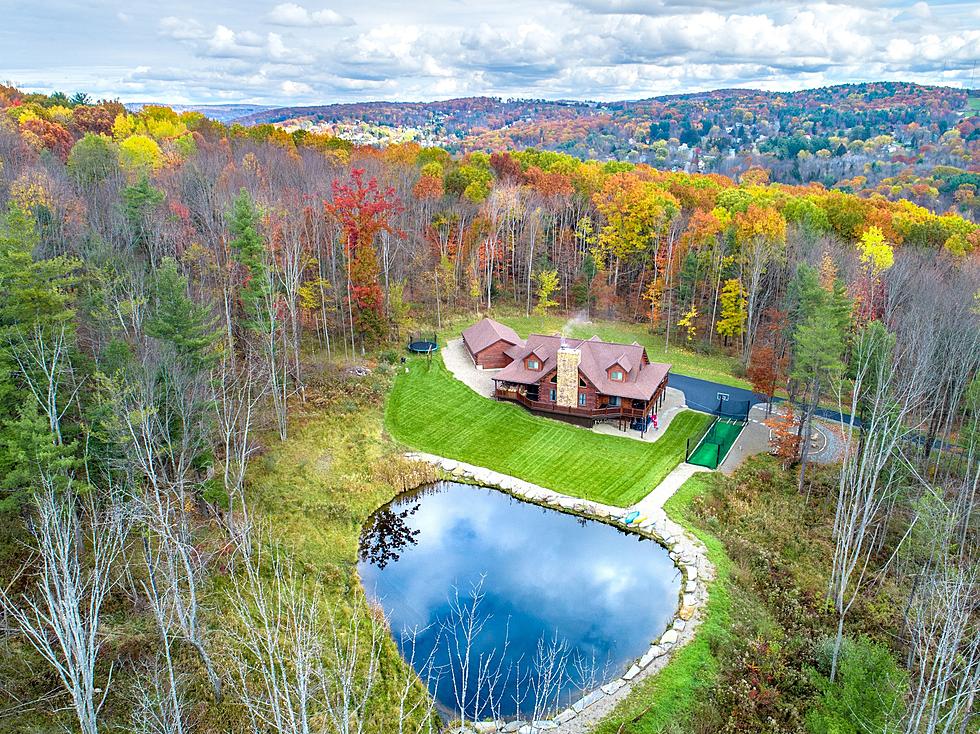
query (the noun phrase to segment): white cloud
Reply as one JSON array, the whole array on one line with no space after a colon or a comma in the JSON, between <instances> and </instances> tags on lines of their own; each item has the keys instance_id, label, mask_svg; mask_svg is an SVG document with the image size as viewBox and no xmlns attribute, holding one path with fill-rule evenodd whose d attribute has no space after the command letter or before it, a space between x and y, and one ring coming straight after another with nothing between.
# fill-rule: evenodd
<instances>
[{"instance_id":1,"label":"white cloud","mask_svg":"<svg viewBox=\"0 0 980 734\"><path fill-rule=\"evenodd\" d=\"M302 82L297 82L290 80L285 80L280 84L280 88L283 94L291 98L301 96L312 94L314 90L310 85Z\"/></svg>"},{"instance_id":2,"label":"white cloud","mask_svg":"<svg viewBox=\"0 0 980 734\"><path fill-rule=\"evenodd\" d=\"M179 18L172 16L161 18L160 25L160 30L161 34L177 40L190 40L206 38L208 34L197 20Z\"/></svg>"},{"instance_id":3,"label":"white cloud","mask_svg":"<svg viewBox=\"0 0 980 734\"><path fill-rule=\"evenodd\" d=\"M283 26L302 27L349 26L355 24L352 19L331 9L324 9L311 12L304 7L295 3L290 2L277 5L267 14L267 19L270 23Z\"/></svg>"},{"instance_id":4,"label":"white cloud","mask_svg":"<svg viewBox=\"0 0 980 734\"><path fill-rule=\"evenodd\" d=\"M182 19L171 16L162 20L160 24L162 34L189 45L199 56L204 57L262 63L312 64L316 59L314 55L306 51L288 46L280 33L269 32L264 35L250 30L236 31L220 23L209 32L196 19Z\"/></svg>"},{"instance_id":5,"label":"white cloud","mask_svg":"<svg viewBox=\"0 0 980 734\"><path fill-rule=\"evenodd\" d=\"M84 89L97 96L205 101L235 99L276 103L384 99L417 100L474 95L593 99L635 99L661 94L734 86L786 90L842 82L885 78L968 86L980 43L980 12L972 4L917 0L755 0L539 0L497 0L479 5L458 0L427 0L426 4L365 0L356 6L357 24L340 13L347 8L329 0L241 0L218 11L202 4L194 15L166 15L157 8L119 0L100 0L112 13L97 17L58 0L36 0L4 18L0 62L7 76L40 89ZM37 34L39 14L46 14L74 32ZM95 53L86 38L105 39ZM135 77L128 70L143 67Z\"/></svg>"}]
</instances>

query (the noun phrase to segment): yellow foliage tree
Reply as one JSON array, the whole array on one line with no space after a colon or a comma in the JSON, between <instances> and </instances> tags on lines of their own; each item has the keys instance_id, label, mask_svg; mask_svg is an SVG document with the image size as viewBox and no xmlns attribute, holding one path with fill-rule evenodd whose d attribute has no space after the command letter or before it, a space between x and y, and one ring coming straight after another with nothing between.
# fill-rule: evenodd
<instances>
[{"instance_id":1,"label":"yellow foliage tree","mask_svg":"<svg viewBox=\"0 0 980 734\"><path fill-rule=\"evenodd\" d=\"M28 212L36 212L40 207L51 208L53 204L51 193L54 185L49 176L41 170L28 170L16 179L10 186L10 199L21 209Z\"/></svg>"},{"instance_id":2,"label":"yellow foliage tree","mask_svg":"<svg viewBox=\"0 0 980 734\"><path fill-rule=\"evenodd\" d=\"M607 258L627 259L635 253L642 252L667 231L672 220L680 211L680 204L673 195L651 182L641 180L633 173L622 173L608 177L602 190L594 195L593 199L598 210L605 218L606 224L599 233L597 251L597 262L605 266Z\"/></svg>"},{"instance_id":3,"label":"yellow foliage tree","mask_svg":"<svg viewBox=\"0 0 980 734\"><path fill-rule=\"evenodd\" d=\"M692 342L696 337L697 333L697 329L695 321L698 315L697 307L692 305L690 309L678 322L679 327L686 329L687 333L687 341Z\"/></svg>"},{"instance_id":4,"label":"yellow foliage tree","mask_svg":"<svg viewBox=\"0 0 980 734\"><path fill-rule=\"evenodd\" d=\"M720 296L721 311L719 320L716 326L716 331L720 336L734 338L740 336L744 330L746 314L747 299L739 279L735 278L726 281L722 289Z\"/></svg>"},{"instance_id":5,"label":"yellow foliage tree","mask_svg":"<svg viewBox=\"0 0 980 734\"><path fill-rule=\"evenodd\" d=\"M121 166L126 173L132 176L144 175L161 167L163 159L162 151L156 141L145 135L133 135L122 141L119 145L119 157Z\"/></svg>"},{"instance_id":6,"label":"yellow foliage tree","mask_svg":"<svg viewBox=\"0 0 980 734\"><path fill-rule=\"evenodd\" d=\"M545 270L539 272L534 275L535 282L537 283L537 294L538 301L534 310L536 314L545 315L553 308L558 305L558 301L552 298L559 288L559 282L558 275L556 270Z\"/></svg>"},{"instance_id":7,"label":"yellow foliage tree","mask_svg":"<svg viewBox=\"0 0 980 734\"><path fill-rule=\"evenodd\" d=\"M860 258L862 263L869 272L871 276L875 278L894 264L894 249L886 242L880 227L872 226L864 231L859 241Z\"/></svg>"},{"instance_id":8,"label":"yellow foliage tree","mask_svg":"<svg viewBox=\"0 0 980 734\"><path fill-rule=\"evenodd\" d=\"M768 206L758 206L751 203L745 213L740 213L735 215L736 233L738 241L744 245L758 238L768 243L779 244L785 241L786 235L786 219L775 209Z\"/></svg>"}]
</instances>

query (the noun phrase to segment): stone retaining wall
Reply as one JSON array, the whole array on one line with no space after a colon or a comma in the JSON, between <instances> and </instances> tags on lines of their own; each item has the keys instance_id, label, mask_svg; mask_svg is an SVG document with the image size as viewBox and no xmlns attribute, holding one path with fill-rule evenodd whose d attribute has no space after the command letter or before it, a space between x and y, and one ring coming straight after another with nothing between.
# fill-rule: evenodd
<instances>
[{"instance_id":1,"label":"stone retaining wall","mask_svg":"<svg viewBox=\"0 0 980 734\"><path fill-rule=\"evenodd\" d=\"M585 734L625 698L636 683L660 671L676 651L692 639L700 622L708 596L707 585L714 577L715 569L708 559L703 544L666 516L662 509L655 510L640 526L626 525L623 519L630 511L558 493L520 479L481 467L425 453L414 452L405 455L409 458L435 465L448 474L502 490L521 500L600 521L654 540L665 547L682 576L682 587L673 621L644 654L636 660L623 675L593 690L550 719L540 721L482 722L465 727L457 734L536 734L541 731L556 734Z\"/></svg>"}]
</instances>

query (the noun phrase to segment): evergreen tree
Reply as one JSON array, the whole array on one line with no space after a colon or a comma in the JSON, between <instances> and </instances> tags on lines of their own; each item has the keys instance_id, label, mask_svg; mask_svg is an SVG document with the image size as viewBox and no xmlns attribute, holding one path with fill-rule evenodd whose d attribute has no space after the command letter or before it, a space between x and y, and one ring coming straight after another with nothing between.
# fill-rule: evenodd
<instances>
[{"instance_id":1,"label":"evergreen tree","mask_svg":"<svg viewBox=\"0 0 980 734\"><path fill-rule=\"evenodd\" d=\"M193 367L200 368L208 365L214 360L216 339L215 322L207 307L197 304L187 294L187 279L178 272L177 263L171 258L166 258L157 272L153 285L154 309L146 324L146 334L172 345L177 357L185 360Z\"/></svg>"},{"instance_id":2,"label":"evergreen tree","mask_svg":"<svg viewBox=\"0 0 980 734\"><path fill-rule=\"evenodd\" d=\"M132 228L134 245L140 248L146 249L149 242L149 216L163 201L165 197L164 192L152 186L144 174L135 184L122 189L121 194L124 216Z\"/></svg>"},{"instance_id":3,"label":"evergreen tree","mask_svg":"<svg viewBox=\"0 0 980 734\"><path fill-rule=\"evenodd\" d=\"M77 263L67 258L35 259L33 253L39 241L33 218L12 204L4 217L0 218L0 478L0 510L14 509L21 506L40 470L72 465L75 446L69 441L52 435L48 421L41 415L36 401L24 384L24 368L30 369L30 360L23 358L24 345L35 338L45 343L55 335L62 340L64 350L72 353L74 344L72 297ZM60 407L69 397L58 395Z\"/></svg>"},{"instance_id":4,"label":"evergreen tree","mask_svg":"<svg viewBox=\"0 0 980 734\"><path fill-rule=\"evenodd\" d=\"M844 367L842 360L845 348L845 336L848 324L849 305L841 282L836 281L801 293L801 303L807 303L807 310L797 312L803 319L796 325L793 335L793 367L791 375L804 389L804 410L800 425L802 440L801 465L799 484L802 490L807 464L809 441L813 414L819 403L821 395L840 381Z\"/></svg>"},{"instance_id":5,"label":"evergreen tree","mask_svg":"<svg viewBox=\"0 0 980 734\"><path fill-rule=\"evenodd\" d=\"M257 331L264 331L269 328L266 310L263 306L263 302L271 292L272 285L268 269L265 263L265 245L258 231L259 215L250 196L246 190L242 189L236 198L229 216L229 229L232 239L230 244L233 259L244 270L239 293L248 328Z\"/></svg>"}]
</instances>

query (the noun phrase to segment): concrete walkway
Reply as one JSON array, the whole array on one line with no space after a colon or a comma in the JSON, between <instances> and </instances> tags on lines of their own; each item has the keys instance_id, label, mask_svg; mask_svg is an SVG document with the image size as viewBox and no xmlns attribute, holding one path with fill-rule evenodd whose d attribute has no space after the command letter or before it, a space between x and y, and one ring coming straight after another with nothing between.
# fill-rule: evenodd
<instances>
[{"instance_id":1,"label":"concrete walkway","mask_svg":"<svg viewBox=\"0 0 980 734\"><path fill-rule=\"evenodd\" d=\"M664 435L672 420L676 415L687 408L683 392L674 388L666 387L664 402L658 414L658 427L655 431L651 426L647 431L643 432L630 429L623 431L612 423L598 423L592 428L593 432L609 435L624 437L650 442L654 442Z\"/></svg>"},{"instance_id":2,"label":"concrete walkway","mask_svg":"<svg viewBox=\"0 0 980 734\"><path fill-rule=\"evenodd\" d=\"M748 458L755 455L768 452L770 448L769 440L770 430L763 422L766 418L766 413L764 404L752 406L749 415L749 419L725 458L718 467L719 471L729 475Z\"/></svg>"},{"instance_id":3,"label":"concrete walkway","mask_svg":"<svg viewBox=\"0 0 980 734\"><path fill-rule=\"evenodd\" d=\"M706 468L685 463L681 463L658 485L646 496L630 508L651 517L663 512L663 507L666 501L690 478L698 473L711 471Z\"/></svg>"},{"instance_id":4,"label":"concrete walkway","mask_svg":"<svg viewBox=\"0 0 980 734\"><path fill-rule=\"evenodd\" d=\"M675 652L692 640L701 622L708 597L708 585L715 577L715 570L702 543L667 516L662 509L663 502L680 486L680 474L675 479L676 485L668 492L668 488L661 489L673 474L635 507L646 503L651 511L640 525L625 524L624 519L632 510L612 506L566 495L486 468L426 453L412 452L406 457L437 466L449 474L500 489L522 500L611 524L622 530L655 540L667 548L682 578L677 611L672 621L642 656L635 660L622 675L588 693L552 718L544 721L509 723L480 723L478 733L511 732L518 734L535 734L546 731L556 734L587 734L621 702L638 682L656 674L665 667ZM464 734L478 734L475 726L461 730ZM642 603L642 595L637 595L638 603Z\"/></svg>"}]
</instances>

